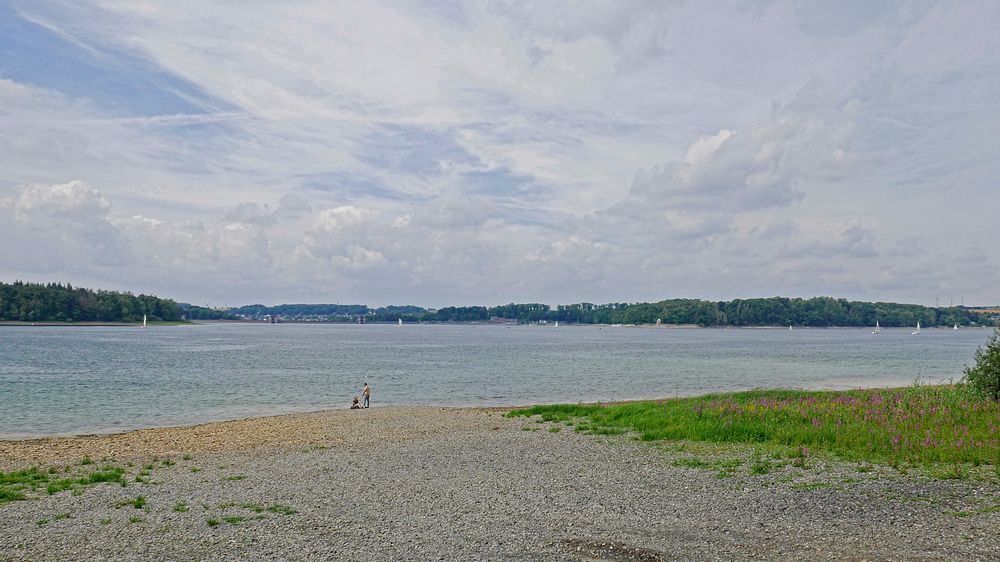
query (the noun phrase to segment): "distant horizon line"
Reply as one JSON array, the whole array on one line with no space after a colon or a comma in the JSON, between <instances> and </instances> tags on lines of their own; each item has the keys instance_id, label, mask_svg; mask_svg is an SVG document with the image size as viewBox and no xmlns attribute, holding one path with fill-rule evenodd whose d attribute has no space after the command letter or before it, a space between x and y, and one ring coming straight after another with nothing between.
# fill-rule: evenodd
<instances>
[{"instance_id":1,"label":"distant horizon line","mask_svg":"<svg viewBox=\"0 0 1000 562\"><path fill-rule=\"evenodd\" d=\"M934 305L911 302L904 302L892 300L864 300L826 295L814 295L808 297L775 295L761 296L732 297L724 299L714 299L695 297L666 297L653 300L628 300L599 302L586 300L567 301L555 304L536 300L510 300L492 305L476 304L450 304L439 306L432 306L417 304L385 304L317 302L283 302L275 304L267 304L256 302L237 305L214 305L206 303L202 304L169 296L163 296L154 292L138 292L128 289L108 289L88 287L65 281L27 281L20 278L12 281L0 280L0 284L9 284L20 283L38 285L70 285L76 288L84 288L95 291L113 291L143 295L156 296L160 298L173 300L177 303L208 308L216 310L238 308L249 306L260 306L273 307L287 305L308 305L312 306L327 305L350 306L365 306L369 308L380 308L394 306L414 306L429 310L437 310L442 308L479 306L492 307L514 304L543 304L551 307L587 303L596 305L617 304L649 304L673 300L694 300L706 302L728 302L736 300L745 300L779 298L805 300L820 298L828 298L852 302L881 303L922 306L928 308L956 308L980 309L1000 308L1000 298L992 304L955 304L952 296L950 305L942 305L938 302Z\"/></svg>"},{"instance_id":2,"label":"distant horizon line","mask_svg":"<svg viewBox=\"0 0 1000 562\"><path fill-rule=\"evenodd\" d=\"M590 304L597 306L612 304L634 305L641 304L654 304L667 301L685 300L717 303L724 302L773 299L806 300L825 298L841 301L876 304L882 303L887 304L918 306L929 308L1000 309L1000 304L970 304L930 305L918 303L887 300L861 300L844 297L834 297L827 295L817 295L809 297L790 297L779 295L772 296L736 297L725 299L711 299L692 297L669 297L656 300L616 301L598 302L583 300L572 302L550 303L533 300L518 301L514 300L493 304L451 304L440 306L429 306L411 303L401 304L377 304L346 302L283 302L276 304L253 303L238 305L201 305L185 301L175 300L180 305L200 306L217 310L227 310L255 306L271 308L282 306L362 306L372 309L395 307L417 307L426 310L439 310L445 308L483 307L488 308L515 305L540 304L551 307Z\"/></svg>"}]
</instances>

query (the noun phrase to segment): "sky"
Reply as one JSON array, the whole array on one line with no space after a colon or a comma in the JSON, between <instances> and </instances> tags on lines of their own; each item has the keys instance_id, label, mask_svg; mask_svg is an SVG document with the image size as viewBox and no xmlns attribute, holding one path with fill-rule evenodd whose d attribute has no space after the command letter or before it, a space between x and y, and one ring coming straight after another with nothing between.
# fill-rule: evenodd
<instances>
[{"instance_id":1,"label":"sky","mask_svg":"<svg viewBox=\"0 0 1000 562\"><path fill-rule=\"evenodd\" d=\"M445 305L654 301L667 298L832 297L948 305L1000 304L1000 235L1000 4L991 0L962 2L778 1L383 1L0 0L0 278L142 292L208 306L302 302Z\"/></svg>"}]
</instances>

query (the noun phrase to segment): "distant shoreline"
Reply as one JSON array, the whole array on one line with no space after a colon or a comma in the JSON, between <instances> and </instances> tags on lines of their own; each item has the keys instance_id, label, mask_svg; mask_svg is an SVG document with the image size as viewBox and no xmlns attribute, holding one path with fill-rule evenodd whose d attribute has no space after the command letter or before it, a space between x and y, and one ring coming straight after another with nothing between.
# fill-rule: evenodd
<instances>
[{"instance_id":1,"label":"distant shoreline","mask_svg":"<svg viewBox=\"0 0 1000 562\"><path fill-rule=\"evenodd\" d=\"M15 321L0 321L0 327L113 327L142 326L142 322L90 322L76 321L72 322L58 321L39 321L35 322ZM185 321L148 321L147 326L173 326L194 325L201 322Z\"/></svg>"},{"instance_id":2,"label":"distant shoreline","mask_svg":"<svg viewBox=\"0 0 1000 562\"><path fill-rule=\"evenodd\" d=\"M769 329L788 330L788 325L755 325L739 326L721 325L705 326L694 324L614 324L592 323L564 323L557 327L571 328L588 327L601 329L608 328L616 329L627 328L679 329L683 330L698 329L721 329L725 330L754 329ZM363 325L352 322L305 321L288 320L272 323L266 321L244 320L189 320L187 321L149 321L148 326L190 326L214 324L279 325L283 324L298 325L334 325L343 326L362 325L396 326L396 322L367 322ZM130 322L38 321L34 322L16 321L0 321L0 328L5 327L132 327L141 326L142 322ZM418 322L404 323L402 327L423 326L493 326L547 328L555 328L554 324L508 323L498 323L482 321ZM834 326L793 326L793 330L853 329L864 330L871 328L866 326L832 325ZM987 325L969 325L959 328L964 330L993 328ZM953 330L948 325L923 327L924 330ZM907 326L882 326L882 330L907 330L912 328Z\"/></svg>"}]
</instances>

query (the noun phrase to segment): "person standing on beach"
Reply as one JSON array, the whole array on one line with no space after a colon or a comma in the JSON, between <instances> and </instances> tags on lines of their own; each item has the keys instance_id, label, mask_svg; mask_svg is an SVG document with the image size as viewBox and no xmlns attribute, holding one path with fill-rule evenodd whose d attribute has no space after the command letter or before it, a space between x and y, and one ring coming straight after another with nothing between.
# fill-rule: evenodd
<instances>
[{"instance_id":1,"label":"person standing on beach","mask_svg":"<svg viewBox=\"0 0 1000 562\"><path fill-rule=\"evenodd\" d=\"M370 397L370 388L367 382L365 382L363 390L363 396L364 408L368 408L370 404L369 405Z\"/></svg>"}]
</instances>

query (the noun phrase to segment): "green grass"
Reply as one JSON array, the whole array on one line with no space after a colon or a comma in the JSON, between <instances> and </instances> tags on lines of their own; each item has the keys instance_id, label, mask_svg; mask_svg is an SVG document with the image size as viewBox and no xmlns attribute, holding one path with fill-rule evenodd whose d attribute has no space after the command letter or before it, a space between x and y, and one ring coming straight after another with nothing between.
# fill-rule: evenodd
<instances>
[{"instance_id":1,"label":"green grass","mask_svg":"<svg viewBox=\"0 0 1000 562\"><path fill-rule=\"evenodd\" d=\"M215 527L215 526L219 525L219 521L217 519L213 518L208 518L206 521L207 525L211 527Z\"/></svg>"},{"instance_id":2,"label":"green grass","mask_svg":"<svg viewBox=\"0 0 1000 562\"><path fill-rule=\"evenodd\" d=\"M543 422L576 422L576 431L591 434L615 435L629 430L645 441L679 440L770 445L796 449L799 466L813 452L824 451L851 461L921 464L1000 464L1000 404L976 396L960 385L946 385L830 392L817 391L773 390L708 395L699 397L609 405L589 404L539 406L511 411L509 417L539 416ZM764 473L765 466L760 466L750 472Z\"/></svg>"},{"instance_id":3,"label":"green grass","mask_svg":"<svg viewBox=\"0 0 1000 562\"><path fill-rule=\"evenodd\" d=\"M298 513L295 509L291 507L278 504L270 506L266 508L266 511L273 513L284 515L290 515Z\"/></svg>"},{"instance_id":4,"label":"green grass","mask_svg":"<svg viewBox=\"0 0 1000 562\"><path fill-rule=\"evenodd\" d=\"M223 480L230 481L238 481L243 480L247 477L246 476L242 474L238 474L234 475L231 475L223 477Z\"/></svg>"},{"instance_id":5,"label":"green grass","mask_svg":"<svg viewBox=\"0 0 1000 562\"><path fill-rule=\"evenodd\" d=\"M227 523L234 526L237 525L245 520L245 518L238 516L227 516L222 519Z\"/></svg>"},{"instance_id":6,"label":"green grass","mask_svg":"<svg viewBox=\"0 0 1000 562\"><path fill-rule=\"evenodd\" d=\"M185 502L181 501L183 502L179 502L173 507L173 511L178 512L182 512L180 513L186 512L189 510L189 506Z\"/></svg>"},{"instance_id":7,"label":"green grass","mask_svg":"<svg viewBox=\"0 0 1000 562\"><path fill-rule=\"evenodd\" d=\"M80 492L82 488L101 483L117 483L125 486L124 468L106 465L89 472L85 470L74 473L54 467L45 470L40 467L36 467L8 472L0 472L0 504L7 502L24 500L28 497L27 493L42 490L51 495L67 490L71 490L75 493ZM88 463L81 463L80 466L93 465L92 461Z\"/></svg>"}]
</instances>

